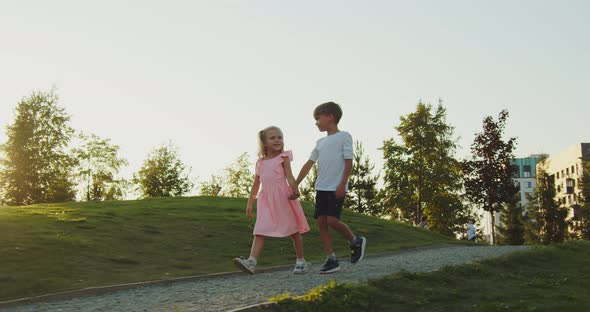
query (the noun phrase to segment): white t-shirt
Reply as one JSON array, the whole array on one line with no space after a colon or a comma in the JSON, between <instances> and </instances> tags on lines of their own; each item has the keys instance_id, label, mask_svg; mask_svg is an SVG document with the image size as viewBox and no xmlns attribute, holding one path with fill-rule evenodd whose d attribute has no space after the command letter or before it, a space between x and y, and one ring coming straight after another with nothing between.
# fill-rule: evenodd
<instances>
[{"instance_id":1,"label":"white t-shirt","mask_svg":"<svg viewBox=\"0 0 590 312\"><path fill-rule=\"evenodd\" d=\"M472 239L476 234L476 230L474 225L472 224L468 224L467 229L467 233L468 239Z\"/></svg>"},{"instance_id":2,"label":"white t-shirt","mask_svg":"<svg viewBox=\"0 0 590 312\"><path fill-rule=\"evenodd\" d=\"M352 137L348 132L342 131L341 131L318 140L315 147L312 152L309 159L317 163L318 167L318 176L315 185L315 189L319 191L335 191L342 180L345 166L345 159L353 159L353 144ZM345 189L348 190L348 182Z\"/></svg>"}]
</instances>

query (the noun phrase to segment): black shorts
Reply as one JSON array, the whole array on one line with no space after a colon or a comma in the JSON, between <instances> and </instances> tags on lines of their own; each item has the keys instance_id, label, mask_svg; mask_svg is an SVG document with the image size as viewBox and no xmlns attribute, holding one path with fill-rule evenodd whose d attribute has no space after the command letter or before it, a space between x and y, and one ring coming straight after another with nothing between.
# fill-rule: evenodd
<instances>
[{"instance_id":1,"label":"black shorts","mask_svg":"<svg viewBox=\"0 0 590 312\"><path fill-rule=\"evenodd\" d=\"M316 199L314 219L320 216L331 216L340 219L341 214L344 201L344 197L337 200L335 196L335 191L316 191Z\"/></svg>"}]
</instances>

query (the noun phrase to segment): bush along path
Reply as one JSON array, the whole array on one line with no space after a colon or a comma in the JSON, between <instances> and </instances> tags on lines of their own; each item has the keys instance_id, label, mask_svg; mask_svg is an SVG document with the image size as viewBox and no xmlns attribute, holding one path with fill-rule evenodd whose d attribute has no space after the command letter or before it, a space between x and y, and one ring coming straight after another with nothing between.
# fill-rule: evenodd
<instances>
[{"instance_id":1,"label":"bush along path","mask_svg":"<svg viewBox=\"0 0 590 312\"><path fill-rule=\"evenodd\" d=\"M457 265L501 256L530 248L525 246L453 246L447 247L405 251L385 256L369 256L355 266L341 260L342 271L333 274L323 275L318 274L321 263L313 263L308 274L294 275L291 267L269 272L262 272L254 275L238 274L223 275L206 279L202 279L165 286L148 286L89 297L83 297L63 301L31 304L1 309L3 311L59 311L63 312L88 311L227 311L265 302L270 298L284 294L301 295L318 286L327 284L331 281L346 282L354 282L365 281L402 271L413 272L430 272L445 266Z\"/></svg>"}]
</instances>

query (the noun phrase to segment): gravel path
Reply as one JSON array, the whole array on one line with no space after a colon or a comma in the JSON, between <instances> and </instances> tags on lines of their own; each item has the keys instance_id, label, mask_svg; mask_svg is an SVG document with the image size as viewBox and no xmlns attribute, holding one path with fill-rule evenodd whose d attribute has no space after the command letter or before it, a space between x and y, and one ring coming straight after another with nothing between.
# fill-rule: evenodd
<instances>
[{"instance_id":1,"label":"gravel path","mask_svg":"<svg viewBox=\"0 0 590 312\"><path fill-rule=\"evenodd\" d=\"M311 272L303 275L292 275L292 268L283 270L253 275L238 275L186 282L167 286L152 286L122 291L90 297L84 297L57 302L32 304L4 310L21 312L38 311L61 311L65 312L92 311L216 311L226 311L264 302L269 298L286 292L299 295L315 287L326 283L331 280L346 281L361 281L386 275L402 270L413 272L420 271L426 272L436 270L444 266L461 264L487 258L491 258L527 249L523 246L493 246L457 247L456 246L405 252L389 256L369 257L354 266L347 262L341 261L342 271L329 275L318 275L320 264L315 262L311 267Z\"/></svg>"}]
</instances>

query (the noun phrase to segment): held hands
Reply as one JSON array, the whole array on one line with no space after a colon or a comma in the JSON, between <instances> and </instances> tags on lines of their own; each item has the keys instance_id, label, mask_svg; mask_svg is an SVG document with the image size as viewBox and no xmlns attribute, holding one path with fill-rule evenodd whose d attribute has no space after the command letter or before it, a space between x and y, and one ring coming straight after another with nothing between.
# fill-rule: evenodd
<instances>
[{"instance_id":1,"label":"held hands","mask_svg":"<svg viewBox=\"0 0 590 312\"><path fill-rule=\"evenodd\" d=\"M252 206L247 206L246 210L246 214L248 218L252 218L253 216L252 210Z\"/></svg>"},{"instance_id":2,"label":"held hands","mask_svg":"<svg viewBox=\"0 0 590 312\"><path fill-rule=\"evenodd\" d=\"M300 193L297 185L292 185L291 188L292 194L288 197L290 200L294 200L300 197Z\"/></svg>"}]
</instances>

